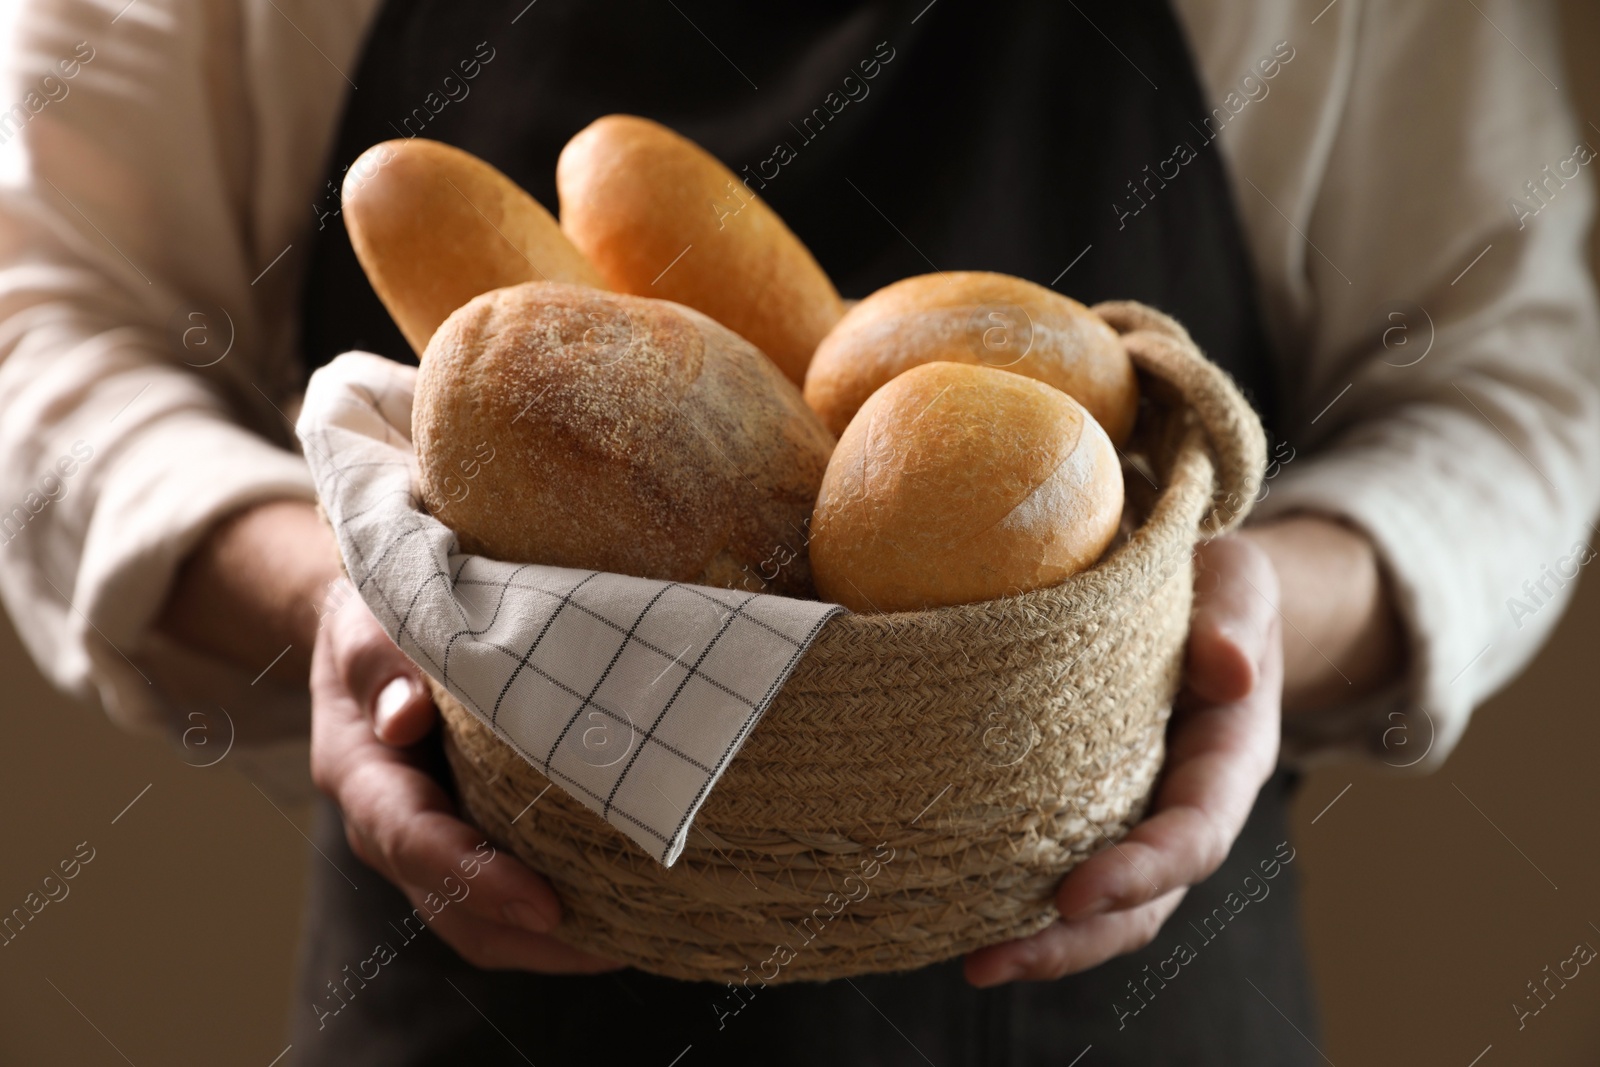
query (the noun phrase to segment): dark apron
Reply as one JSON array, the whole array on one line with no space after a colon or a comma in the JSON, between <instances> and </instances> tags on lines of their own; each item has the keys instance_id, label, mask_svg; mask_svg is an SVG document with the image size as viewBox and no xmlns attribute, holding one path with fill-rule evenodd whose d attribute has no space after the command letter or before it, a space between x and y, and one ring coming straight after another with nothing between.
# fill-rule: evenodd
<instances>
[{"instance_id":1,"label":"dark apron","mask_svg":"<svg viewBox=\"0 0 1600 1067\"><path fill-rule=\"evenodd\" d=\"M1133 297L1174 314L1270 415L1272 386L1251 273L1219 153L1200 124L1208 113L1177 20L1161 0L861 3L827 0L785 6L695 0L484 2L390 0L370 32L329 171L331 187L361 150L382 139L415 135L450 142L489 160L554 210L554 164L565 141L595 117L616 111L648 115L695 139L740 174L787 220L848 298L932 269L987 269L1023 276L1084 301ZM1188 897L1149 948L1064 980L976 990L964 983L958 960L912 973L768 988L731 1016L727 988L626 971L591 978L474 971L430 933L409 942L333 1016L330 988L394 934L410 903L351 855L331 805L319 811L318 846L360 889L315 856L299 992L293 1008L293 1054L301 1065L568 1064L1042 1065L1103 1064L1285 1065L1322 1063L1297 922L1297 875L1285 817L1292 781L1282 774L1268 783L1222 870ZM331 195L311 207L319 228L304 304L308 367L355 347L410 361L410 351L362 276Z\"/></svg>"}]
</instances>

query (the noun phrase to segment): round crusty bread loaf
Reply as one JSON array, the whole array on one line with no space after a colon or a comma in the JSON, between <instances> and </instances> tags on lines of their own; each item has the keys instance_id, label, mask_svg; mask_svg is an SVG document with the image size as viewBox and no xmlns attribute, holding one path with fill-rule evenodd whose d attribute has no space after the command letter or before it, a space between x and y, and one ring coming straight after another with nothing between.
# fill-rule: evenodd
<instances>
[{"instance_id":1,"label":"round crusty bread loaf","mask_svg":"<svg viewBox=\"0 0 1600 1067\"><path fill-rule=\"evenodd\" d=\"M655 122L633 116L611 115L597 120L573 137L558 158L557 177L562 227L617 291L668 299L698 309L754 343L798 386L816 346L843 314L840 297L816 260L782 220L722 163L688 139Z\"/></svg>"},{"instance_id":2,"label":"round crusty bread loaf","mask_svg":"<svg viewBox=\"0 0 1600 1067\"><path fill-rule=\"evenodd\" d=\"M342 188L342 212L355 251L371 284L414 350L420 355L437 327L454 310L482 292L538 279L606 288L602 276L569 241L548 211L505 175L476 156L439 142L423 139L385 141L366 150L348 170Z\"/></svg>"},{"instance_id":3,"label":"round crusty bread loaf","mask_svg":"<svg viewBox=\"0 0 1600 1067\"><path fill-rule=\"evenodd\" d=\"M1115 444L1122 444L1132 429L1139 401L1136 373L1114 330L1083 304L1023 279L990 272L950 272L907 278L879 290L852 307L818 347L804 382L805 397L832 432L839 435L872 392L909 368L933 361L967 363L1011 371L1049 384L1078 400L1100 423Z\"/></svg>"},{"instance_id":4,"label":"round crusty bread loaf","mask_svg":"<svg viewBox=\"0 0 1600 1067\"><path fill-rule=\"evenodd\" d=\"M666 302L553 283L529 283L480 295L452 314L434 335L421 362L412 419L422 498L429 509L456 532L464 550L501 560L589 568L645 577L804 596L812 591L804 531L833 443L794 386L750 343L696 311Z\"/></svg>"},{"instance_id":5,"label":"round crusty bread loaf","mask_svg":"<svg viewBox=\"0 0 1600 1067\"><path fill-rule=\"evenodd\" d=\"M1038 381L980 366L934 361L903 373L871 396L841 438L829 463L812 521L810 559L819 595L858 612L894 612L976 602L1048 587L1095 563L1117 532L1123 504L1123 482L1116 452L1101 426L1071 397Z\"/></svg>"}]
</instances>

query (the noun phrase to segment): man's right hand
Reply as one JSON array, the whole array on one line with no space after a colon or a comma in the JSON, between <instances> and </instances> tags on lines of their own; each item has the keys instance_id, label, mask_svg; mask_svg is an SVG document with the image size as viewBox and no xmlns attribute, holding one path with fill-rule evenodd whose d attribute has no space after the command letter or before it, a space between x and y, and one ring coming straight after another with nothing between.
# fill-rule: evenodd
<instances>
[{"instance_id":1,"label":"man's right hand","mask_svg":"<svg viewBox=\"0 0 1600 1067\"><path fill-rule=\"evenodd\" d=\"M416 907L431 893L444 900L447 886L466 885L470 892L439 913L431 924L435 933L475 967L555 973L597 973L621 966L570 947L548 935L560 921L560 902L547 882L506 853L497 852L491 862L481 864L483 835L459 819L450 798L407 748L422 740L434 727L438 714L413 664L391 641L357 594L342 580L330 592L311 662L312 730L311 767L315 782L342 810L348 841L358 857L401 889Z\"/></svg>"}]
</instances>

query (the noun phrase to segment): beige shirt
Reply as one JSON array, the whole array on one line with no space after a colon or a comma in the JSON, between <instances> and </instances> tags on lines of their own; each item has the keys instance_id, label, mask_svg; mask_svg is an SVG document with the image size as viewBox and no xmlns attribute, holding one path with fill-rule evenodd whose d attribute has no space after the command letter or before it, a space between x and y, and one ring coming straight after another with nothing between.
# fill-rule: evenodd
<instances>
[{"instance_id":1,"label":"beige shirt","mask_svg":"<svg viewBox=\"0 0 1600 1067\"><path fill-rule=\"evenodd\" d=\"M1360 750L1393 764L1435 765L1457 740L1473 707L1527 663L1556 620L1586 548L1600 490L1600 364L1595 297L1582 255L1593 202L1587 166L1600 131L1578 128L1560 91L1557 33L1548 5L1517 0L1311 0L1177 0L1213 112L1194 117L1224 154L1257 274L1292 438L1278 442L1260 517L1303 507L1343 516L1370 532L1393 578L1412 640L1413 672L1395 691L1289 728L1291 754ZM180 730L191 712L226 707L244 742L275 743L302 775L306 691L187 654L150 629L182 558L214 520L252 500L313 495L290 431L301 376L295 305L317 218L329 202L322 172L375 0L14 0L7 18L0 110L0 593L32 655L56 684L100 703L121 724Z\"/></svg>"}]
</instances>

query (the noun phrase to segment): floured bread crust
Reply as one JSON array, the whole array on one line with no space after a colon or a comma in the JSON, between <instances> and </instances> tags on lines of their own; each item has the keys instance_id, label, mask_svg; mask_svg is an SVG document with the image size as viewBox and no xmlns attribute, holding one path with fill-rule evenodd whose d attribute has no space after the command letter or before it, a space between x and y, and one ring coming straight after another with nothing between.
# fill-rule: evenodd
<instances>
[{"instance_id":1,"label":"floured bread crust","mask_svg":"<svg viewBox=\"0 0 1600 1067\"><path fill-rule=\"evenodd\" d=\"M412 421L425 505L458 534L464 550L502 560L590 568L645 577L805 596L812 590L805 529L834 443L790 382L754 346L704 315L676 304L561 284L529 283L484 294L457 311L438 329L422 360Z\"/></svg>"}]
</instances>

